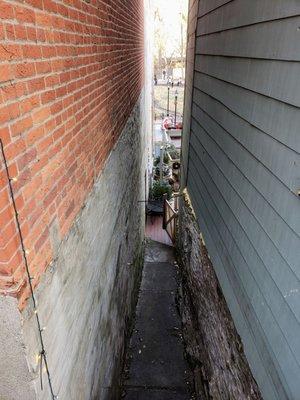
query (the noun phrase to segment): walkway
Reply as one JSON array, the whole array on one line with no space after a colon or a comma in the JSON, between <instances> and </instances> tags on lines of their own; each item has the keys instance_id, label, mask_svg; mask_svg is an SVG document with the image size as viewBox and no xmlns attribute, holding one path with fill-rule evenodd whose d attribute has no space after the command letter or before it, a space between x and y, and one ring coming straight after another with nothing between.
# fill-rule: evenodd
<instances>
[{"instance_id":1,"label":"walkway","mask_svg":"<svg viewBox=\"0 0 300 400\"><path fill-rule=\"evenodd\" d=\"M149 238L155 241L166 244L170 246L173 246L172 242L169 236L166 231L162 229L163 223L163 216L159 215L148 215L147 217L145 234L147 238Z\"/></svg>"},{"instance_id":2,"label":"walkway","mask_svg":"<svg viewBox=\"0 0 300 400\"><path fill-rule=\"evenodd\" d=\"M190 400L187 387L188 375L188 367L184 357L184 350L180 335L181 322L176 308L175 297L177 287L176 278L176 270L174 262L173 248L164 244L153 241L149 241L146 248L145 262L140 294L136 312L136 321L127 356L128 364L128 375L124 388L126 400Z\"/></svg>"}]
</instances>

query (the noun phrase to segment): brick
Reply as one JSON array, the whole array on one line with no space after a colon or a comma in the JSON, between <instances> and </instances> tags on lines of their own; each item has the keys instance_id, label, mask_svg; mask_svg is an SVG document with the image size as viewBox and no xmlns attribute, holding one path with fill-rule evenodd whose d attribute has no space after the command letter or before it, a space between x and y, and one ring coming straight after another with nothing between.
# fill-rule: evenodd
<instances>
[{"instance_id":1,"label":"brick","mask_svg":"<svg viewBox=\"0 0 300 400\"><path fill-rule=\"evenodd\" d=\"M34 112L32 116L33 122L35 124L41 123L42 122L48 118L51 114L49 107L47 107L42 109L41 109Z\"/></svg>"},{"instance_id":2,"label":"brick","mask_svg":"<svg viewBox=\"0 0 300 400\"><path fill-rule=\"evenodd\" d=\"M43 46L42 49L41 48L43 58L47 58L56 57L57 53L56 46L54 45L52 46ZM52 39L50 38L51 39L47 41L49 41Z\"/></svg>"},{"instance_id":3,"label":"brick","mask_svg":"<svg viewBox=\"0 0 300 400\"><path fill-rule=\"evenodd\" d=\"M43 1L44 7L44 9L48 11L53 13L57 13L57 4L52 0L45 0Z\"/></svg>"},{"instance_id":4,"label":"brick","mask_svg":"<svg viewBox=\"0 0 300 400\"><path fill-rule=\"evenodd\" d=\"M14 11L12 6L6 2L2 1L0 4L0 18L3 19L13 19L14 17Z\"/></svg>"},{"instance_id":5,"label":"brick","mask_svg":"<svg viewBox=\"0 0 300 400\"><path fill-rule=\"evenodd\" d=\"M43 126L39 126L41 127L36 127L29 131L26 138L26 142L28 146L30 146L36 142L40 139L42 139L44 134L44 130Z\"/></svg>"},{"instance_id":6,"label":"brick","mask_svg":"<svg viewBox=\"0 0 300 400\"><path fill-rule=\"evenodd\" d=\"M31 93L34 93L45 89L45 82L44 78L35 78L37 79L33 79L27 82L28 91Z\"/></svg>"},{"instance_id":7,"label":"brick","mask_svg":"<svg viewBox=\"0 0 300 400\"><path fill-rule=\"evenodd\" d=\"M6 64L7 65L0 65L0 82L4 82L10 80L12 76L11 69L10 65Z\"/></svg>"},{"instance_id":8,"label":"brick","mask_svg":"<svg viewBox=\"0 0 300 400\"><path fill-rule=\"evenodd\" d=\"M20 116L20 112L19 103L15 103L11 104L7 107L8 109L9 116L11 120L15 119Z\"/></svg>"},{"instance_id":9,"label":"brick","mask_svg":"<svg viewBox=\"0 0 300 400\"><path fill-rule=\"evenodd\" d=\"M3 97L3 102L8 101L14 99L16 99L26 94L26 86L24 83L16 82L18 83L11 84L11 83L1 88L1 92Z\"/></svg>"},{"instance_id":10,"label":"brick","mask_svg":"<svg viewBox=\"0 0 300 400\"><path fill-rule=\"evenodd\" d=\"M20 240L18 235L19 234L15 232L15 234L10 240L6 240L5 247L1 248L0 249L0 259L2 263L8 263L17 251L20 245Z\"/></svg>"},{"instance_id":11,"label":"brick","mask_svg":"<svg viewBox=\"0 0 300 400\"><path fill-rule=\"evenodd\" d=\"M14 40L15 38L15 32L14 25L12 24L4 24L5 28L6 38L9 40Z\"/></svg>"},{"instance_id":12,"label":"brick","mask_svg":"<svg viewBox=\"0 0 300 400\"><path fill-rule=\"evenodd\" d=\"M48 73L52 71L51 63L48 61L44 61L40 62L36 62L36 70L37 74Z\"/></svg>"},{"instance_id":13,"label":"brick","mask_svg":"<svg viewBox=\"0 0 300 400\"><path fill-rule=\"evenodd\" d=\"M22 114L25 114L32 111L32 110L40 105L39 97L37 96L33 96L24 100L19 103L20 109Z\"/></svg>"},{"instance_id":14,"label":"brick","mask_svg":"<svg viewBox=\"0 0 300 400\"><path fill-rule=\"evenodd\" d=\"M0 39L4 39L5 37L5 32L3 24L2 25L0 20Z\"/></svg>"},{"instance_id":15,"label":"brick","mask_svg":"<svg viewBox=\"0 0 300 400\"><path fill-rule=\"evenodd\" d=\"M9 107L7 106L3 106L5 107L0 108L0 125L5 123L9 121L10 117L9 116Z\"/></svg>"},{"instance_id":16,"label":"brick","mask_svg":"<svg viewBox=\"0 0 300 400\"><path fill-rule=\"evenodd\" d=\"M0 192L0 210L4 209L6 207L10 204L10 199L8 189L7 187L2 188L2 190Z\"/></svg>"},{"instance_id":17,"label":"brick","mask_svg":"<svg viewBox=\"0 0 300 400\"><path fill-rule=\"evenodd\" d=\"M32 196L29 201L28 201L20 214L23 220L25 220L31 223L31 228L32 228L35 222L42 214L42 210L39 208L37 208L37 204L36 199ZM29 234L29 235L34 237L35 233L31 230ZM37 214L38 216L36 219L32 218L32 215L34 215ZM29 240L28 238L27 241Z\"/></svg>"},{"instance_id":18,"label":"brick","mask_svg":"<svg viewBox=\"0 0 300 400\"><path fill-rule=\"evenodd\" d=\"M27 31L25 27L21 25L16 25L14 26L15 36L17 40L26 40L27 38Z\"/></svg>"},{"instance_id":19,"label":"brick","mask_svg":"<svg viewBox=\"0 0 300 400\"><path fill-rule=\"evenodd\" d=\"M11 138L9 130L7 127L3 127L5 128L0 128L0 138L2 141L4 146L5 146L11 142Z\"/></svg>"},{"instance_id":20,"label":"brick","mask_svg":"<svg viewBox=\"0 0 300 400\"><path fill-rule=\"evenodd\" d=\"M59 84L59 77L56 75L51 75L53 76L46 77L45 80L45 86L47 87L51 87L51 88L56 85Z\"/></svg>"},{"instance_id":21,"label":"brick","mask_svg":"<svg viewBox=\"0 0 300 400\"><path fill-rule=\"evenodd\" d=\"M8 145L5 149L5 154L7 159L9 160L14 159L18 157L23 154L26 150L26 146L25 142L23 138L19 138L19 139Z\"/></svg>"},{"instance_id":22,"label":"brick","mask_svg":"<svg viewBox=\"0 0 300 400\"><path fill-rule=\"evenodd\" d=\"M13 212L12 207L9 206L4 209L5 210L0 211L0 225L1 227L5 227L7 224L13 220L14 216Z\"/></svg>"},{"instance_id":23,"label":"brick","mask_svg":"<svg viewBox=\"0 0 300 400\"><path fill-rule=\"evenodd\" d=\"M25 2L30 5L37 9L43 9L43 5L45 0L44 1L38 0L26 0Z\"/></svg>"},{"instance_id":24,"label":"brick","mask_svg":"<svg viewBox=\"0 0 300 400\"><path fill-rule=\"evenodd\" d=\"M32 176L36 175L37 173L41 172L42 169L47 165L49 161L49 157L46 155L42 155L44 156L38 156L40 157L36 159L36 161L30 168Z\"/></svg>"},{"instance_id":25,"label":"brick","mask_svg":"<svg viewBox=\"0 0 300 400\"><path fill-rule=\"evenodd\" d=\"M12 162L14 163L9 163L8 168L9 172L9 176L12 177L16 177L18 174L17 166L16 162Z\"/></svg>"},{"instance_id":26,"label":"brick","mask_svg":"<svg viewBox=\"0 0 300 400\"><path fill-rule=\"evenodd\" d=\"M46 41L46 37L45 33L43 29L38 29L36 30L37 36L37 40L40 42L44 42Z\"/></svg>"},{"instance_id":27,"label":"brick","mask_svg":"<svg viewBox=\"0 0 300 400\"><path fill-rule=\"evenodd\" d=\"M42 56L42 51L40 46L31 44L32 45L23 45L22 48L22 53L24 58L34 59L41 58Z\"/></svg>"},{"instance_id":28,"label":"brick","mask_svg":"<svg viewBox=\"0 0 300 400\"><path fill-rule=\"evenodd\" d=\"M16 197L15 196L15 201L18 212L19 211L24 207L24 201L23 196L24 195L20 194Z\"/></svg>"},{"instance_id":29,"label":"brick","mask_svg":"<svg viewBox=\"0 0 300 400\"><path fill-rule=\"evenodd\" d=\"M51 90L46 92L45 91L42 95L41 93L41 100L42 104L45 104L50 102L54 100L55 100L56 96L55 94L55 90Z\"/></svg>"},{"instance_id":30,"label":"brick","mask_svg":"<svg viewBox=\"0 0 300 400\"><path fill-rule=\"evenodd\" d=\"M32 127L32 120L31 116L28 116L18 121L12 125L11 126L11 135L14 136L21 135L19 134L23 133Z\"/></svg>"},{"instance_id":31,"label":"brick","mask_svg":"<svg viewBox=\"0 0 300 400\"><path fill-rule=\"evenodd\" d=\"M4 65L0 65L0 83L3 82L7 81L12 78L12 69L10 65L8 64Z\"/></svg>"},{"instance_id":32,"label":"brick","mask_svg":"<svg viewBox=\"0 0 300 400\"><path fill-rule=\"evenodd\" d=\"M15 77L18 78L24 78L32 76L36 75L35 74L35 67L34 63L30 63L22 62L24 63L17 64L16 67Z\"/></svg>"},{"instance_id":33,"label":"brick","mask_svg":"<svg viewBox=\"0 0 300 400\"><path fill-rule=\"evenodd\" d=\"M35 158L36 160L37 152L35 147L33 147L28 150L19 158L18 157L17 164L18 170L21 171L25 169Z\"/></svg>"},{"instance_id":34,"label":"brick","mask_svg":"<svg viewBox=\"0 0 300 400\"><path fill-rule=\"evenodd\" d=\"M18 181L13 183L22 228L26 243L31 249L28 259L36 274L34 285L38 285L41 275L50 263L52 255L47 226L58 215L62 237L67 234L77 213L93 186L94 178L99 174L139 95L143 82L143 50L141 40L143 27L130 13L122 11L122 2L115 1L119 11L104 5L99 9L94 1L91 5L78 0L63 2L51 0L26 0L22 1L2 0L0 4L0 39L4 39L0 48L0 136L4 143L11 177L18 177ZM18 250L8 263L0 265L0 289L12 289L12 294L20 298L20 308L24 307L29 294L21 258ZM14 217L7 214L7 180L4 171L0 169L0 219L5 217L8 222L4 230L6 240L0 237L0 246L14 237ZM129 0L127 8L136 14L141 2ZM108 21L115 26L113 30L106 27ZM3 272L9 275L9 279L1 279Z\"/></svg>"},{"instance_id":35,"label":"brick","mask_svg":"<svg viewBox=\"0 0 300 400\"><path fill-rule=\"evenodd\" d=\"M30 9L22 7L16 6L15 9L15 15L18 22L23 23L30 23L34 24L35 22L35 12Z\"/></svg>"},{"instance_id":36,"label":"brick","mask_svg":"<svg viewBox=\"0 0 300 400\"><path fill-rule=\"evenodd\" d=\"M52 20L51 16L45 13L36 13L36 24L41 26L44 27L51 27L52 25Z\"/></svg>"},{"instance_id":37,"label":"brick","mask_svg":"<svg viewBox=\"0 0 300 400\"><path fill-rule=\"evenodd\" d=\"M26 27L26 34L29 41L34 41L35 43L38 39L37 29L32 27Z\"/></svg>"},{"instance_id":38,"label":"brick","mask_svg":"<svg viewBox=\"0 0 300 400\"><path fill-rule=\"evenodd\" d=\"M25 201L27 201L33 197L41 187L42 183L42 178L39 174L39 176L35 176L23 189L23 196Z\"/></svg>"},{"instance_id":39,"label":"brick","mask_svg":"<svg viewBox=\"0 0 300 400\"><path fill-rule=\"evenodd\" d=\"M5 61L10 61L18 59L21 59L22 55L20 46L19 45L11 44L2 44L0 47L0 60Z\"/></svg>"}]
</instances>

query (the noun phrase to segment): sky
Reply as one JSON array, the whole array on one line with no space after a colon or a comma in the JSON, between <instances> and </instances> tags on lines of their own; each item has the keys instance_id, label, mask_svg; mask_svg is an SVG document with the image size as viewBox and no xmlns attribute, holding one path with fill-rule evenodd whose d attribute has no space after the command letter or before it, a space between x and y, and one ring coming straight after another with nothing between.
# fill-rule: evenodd
<instances>
[{"instance_id":1,"label":"sky","mask_svg":"<svg viewBox=\"0 0 300 400\"><path fill-rule=\"evenodd\" d=\"M188 0L150 0L154 11L158 9L162 21L155 20L155 27L157 28L159 24L161 29L163 33L162 35L164 39L167 56L170 56L177 49L181 39L181 17L180 12L187 16ZM185 28L184 30L184 40L185 38Z\"/></svg>"}]
</instances>

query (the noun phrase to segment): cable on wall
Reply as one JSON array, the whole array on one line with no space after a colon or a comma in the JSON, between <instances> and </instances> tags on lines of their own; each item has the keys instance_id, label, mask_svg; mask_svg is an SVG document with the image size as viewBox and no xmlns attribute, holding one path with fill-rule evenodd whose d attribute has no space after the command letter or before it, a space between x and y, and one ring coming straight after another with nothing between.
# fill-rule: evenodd
<instances>
[{"instance_id":1,"label":"cable on wall","mask_svg":"<svg viewBox=\"0 0 300 400\"><path fill-rule=\"evenodd\" d=\"M41 351L39 352L40 358L40 374L41 388L43 391L42 374L42 365L44 361L44 363L47 375L50 390L51 394L52 400L57 400L58 396L54 394L46 353L44 343L42 332L45 329L41 327L40 318L38 313L37 304L33 289L32 280L33 279L30 274L29 268L23 237L19 220L19 216L16 205L12 184L13 178L10 177L7 160L5 155L3 142L0 137L0 146L7 178L8 182L9 190L12 203L19 236L20 240L23 257L30 290L32 302L33 302L34 313L36 317L37 326L38 328Z\"/></svg>"}]
</instances>

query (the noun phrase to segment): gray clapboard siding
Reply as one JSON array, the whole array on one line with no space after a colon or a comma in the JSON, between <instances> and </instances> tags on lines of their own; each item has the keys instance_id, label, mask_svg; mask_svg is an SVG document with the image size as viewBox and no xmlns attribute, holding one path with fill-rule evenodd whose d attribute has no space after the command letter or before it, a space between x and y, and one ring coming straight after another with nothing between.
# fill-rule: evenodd
<instances>
[{"instance_id":1,"label":"gray clapboard siding","mask_svg":"<svg viewBox=\"0 0 300 400\"><path fill-rule=\"evenodd\" d=\"M217 157L220 161L222 168L228 167L230 173L227 174L229 181L234 188L237 194L243 202L245 207L241 207L235 213L241 213L241 217L244 221L245 229L251 237L255 248L259 251L260 257L264 260L267 265L267 269L277 282L281 290L283 296L287 296L291 287L299 289L299 282L297 282L297 276L288 264L273 241L272 230L269 228L276 226L276 229L284 229L284 222L277 219L275 214L270 214L276 219L272 225L265 217L269 209L263 198L258 195L256 199L256 192L252 190L250 194L248 193L251 189L251 183L248 187L246 179L240 172L238 168L230 161L218 146L214 143L209 135L200 127L191 128L200 133L203 139L202 142L205 149L209 149L213 158ZM294 310L296 316L300 322L300 313L298 301L294 302L297 296L288 296L287 298ZM270 255L269 248L266 248L265 243L262 243L260 239L263 234L267 235L266 239L272 251L270 261ZM267 264L272 261L272 267ZM235 199L232 194L232 201ZM202 149L200 151L209 151ZM255 213L256 209L260 211ZM250 211L250 216L247 215Z\"/></svg>"},{"instance_id":2,"label":"gray clapboard siding","mask_svg":"<svg viewBox=\"0 0 300 400\"><path fill-rule=\"evenodd\" d=\"M227 262L225 264L223 260L228 260L227 255L219 251L216 247L217 239L219 234L212 223L212 229L208 229L206 222L202 216L204 213L208 214L207 223L211 224L211 219L207 210L206 206L198 192L199 189L195 183L195 190L191 189L190 193L195 211L201 221L201 227L207 247L210 249L210 253L213 257L215 270L219 280L222 284L222 290L224 294L231 313L235 318L235 324L237 329L243 340L245 352L249 363L252 368L260 378L269 391L269 398L273 400L283 400L288 399L285 392L280 384L276 385L280 380L277 371L269 354L263 346L254 339L253 333L254 323L252 326L247 317L247 313L243 312L239 298L243 298L240 293L236 293L232 288L232 283L229 275L226 270ZM265 369L263 359L267 366ZM261 350L259 351L260 346Z\"/></svg>"},{"instance_id":3,"label":"gray clapboard siding","mask_svg":"<svg viewBox=\"0 0 300 400\"><path fill-rule=\"evenodd\" d=\"M288 76L300 77L300 66L299 62L272 61L268 60L245 58L233 58L213 56L196 56L195 65L195 70L205 74L236 85L240 86L244 88L295 106L300 108L300 79L291 80Z\"/></svg>"},{"instance_id":4,"label":"gray clapboard siding","mask_svg":"<svg viewBox=\"0 0 300 400\"><path fill-rule=\"evenodd\" d=\"M202 16L211 12L226 4L231 2L235 0L200 0L199 9L199 16Z\"/></svg>"},{"instance_id":5,"label":"gray clapboard siding","mask_svg":"<svg viewBox=\"0 0 300 400\"><path fill-rule=\"evenodd\" d=\"M295 219L293 219L287 206L294 208L298 206L299 199L295 195L290 196L290 192L284 188L278 179L274 176L231 136L194 105L193 110L193 114L196 119L201 116L203 125L213 138L215 143L215 147L219 146L230 161L230 165L238 168L242 176L247 179L244 183L248 192L248 196L252 196L249 201L253 202L257 202L255 213L259 215L261 214L265 221L269 221L270 225L270 231L274 241L282 252L297 276L300 277L299 263L300 249L296 247L299 243L299 225L293 223L299 219L299 215L295 213ZM278 191L282 196L278 199L275 195ZM274 229L274 225L278 226L280 229ZM263 203L266 207L262 210ZM281 217L286 214L286 219ZM293 226L294 230L289 227Z\"/></svg>"},{"instance_id":6,"label":"gray clapboard siding","mask_svg":"<svg viewBox=\"0 0 300 400\"><path fill-rule=\"evenodd\" d=\"M235 267L230 272L234 281L234 286L242 288L244 305L244 311L249 314L248 316L260 322L255 326L254 333L255 338L257 338L257 333L260 329L264 336L268 336L267 346L268 350L273 353L273 358L281 367L281 371L279 372L284 379L293 378L292 384L294 393L297 394L297 376L299 376L299 366L288 343L283 336L280 328L274 316L266 303L264 298L257 287L254 277L252 276L243 256L240 252L238 245L232 237L230 229L224 221L222 216L229 217L224 211L229 206L224 203L219 204L220 193L210 185L211 191L204 190L207 184L207 178L202 179L197 179L194 183L197 181L205 202L210 210L214 223L218 229L220 239L225 247L230 249L230 258L231 262ZM247 281L247 286L242 283ZM289 361L287 362L287 357L288 355ZM217 201L219 209L217 208ZM276 346L273 345L275 341Z\"/></svg>"},{"instance_id":7,"label":"gray clapboard siding","mask_svg":"<svg viewBox=\"0 0 300 400\"><path fill-rule=\"evenodd\" d=\"M229 306L234 302L234 296L237 300L242 314L235 314L235 309L231 309L237 328L241 326L245 327L245 330L240 330L239 332L243 340L247 357L251 364L253 353L258 352L260 360L258 365L252 363L252 369L259 384L265 400L273 400L272 392L276 393L276 397L281 400L293 398L288 387L285 379L282 373L281 368L274 356L268 345L268 341L261 329L260 325L247 300L243 287L237 279L233 263L230 256L232 249L227 249L223 242L219 232L219 228L214 225L213 217L215 214L215 210L210 210L207 206L211 202L206 202L201 193L203 193L203 186L198 185L199 181L192 178L190 179L191 187L189 191L198 216L201 222L201 227L204 231L204 237L207 243L208 236L206 230L204 230L205 225L209 226L209 232L213 239L214 247L207 244L218 275L222 286L222 290L224 290L224 282L221 278L226 274L230 284L230 290L224 292ZM263 369L269 378L267 381L261 379L262 377L257 371ZM254 338L252 342L248 341L250 337ZM267 382L271 385L265 386Z\"/></svg>"},{"instance_id":8,"label":"gray clapboard siding","mask_svg":"<svg viewBox=\"0 0 300 400\"><path fill-rule=\"evenodd\" d=\"M281 19L293 16L296 16L300 14L300 4L298 0L251 0L251 7L249 7L249 0L235 0L234 2L230 2L219 8L215 12L204 15L199 22L197 34L202 35L221 31L248 25L255 24L277 19Z\"/></svg>"},{"instance_id":9,"label":"gray clapboard siding","mask_svg":"<svg viewBox=\"0 0 300 400\"><path fill-rule=\"evenodd\" d=\"M189 99L185 107L189 121L184 129L185 155L183 159L184 168L187 173L187 187L218 277L236 325L244 343L246 354L255 377L266 400L283 399L300 400L300 199L297 195L300 185L300 3L296 0L246 0L222 1L200 0L195 45L189 49L188 56L192 61L187 76Z\"/></svg>"},{"instance_id":10,"label":"gray clapboard siding","mask_svg":"<svg viewBox=\"0 0 300 400\"><path fill-rule=\"evenodd\" d=\"M183 160L182 164L181 175L182 182L186 182L188 163L189 136L191 117L191 109L193 88L194 74L195 45L196 35L197 18L198 14L199 0L191 0L189 3L188 24L187 29L187 37L186 72L184 101L183 137L182 139L181 154L181 159Z\"/></svg>"},{"instance_id":11,"label":"gray clapboard siding","mask_svg":"<svg viewBox=\"0 0 300 400\"><path fill-rule=\"evenodd\" d=\"M204 92L216 99L238 115L265 133L299 153L300 153L299 133L300 117L298 108L289 106L274 99L264 97L256 93L214 78L196 72L194 81L195 87L200 88Z\"/></svg>"},{"instance_id":12,"label":"gray clapboard siding","mask_svg":"<svg viewBox=\"0 0 300 400\"><path fill-rule=\"evenodd\" d=\"M248 26L231 30L224 31L206 36L198 37L196 41L196 54L209 54L226 56L284 60L300 61L300 17L292 17L287 19L266 22L261 24ZM202 20L198 20L199 25Z\"/></svg>"},{"instance_id":13,"label":"gray clapboard siding","mask_svg":"<svg viewBox=\"0 0 300 400\"><path fill-rule=\"evenodd\" d=\"M294 185L299 170L300 162L300 155L296 152L275 140L264 132L252 125L246 120L234 113L220 102L200 90L195 89L195 103L200 105L203 111L209 115L213 115L214 118L224 130L230 132L234 138L246 148L268 169L285 185L292 191L296 189ZM260 147L256 145L257 141L260 141ZM295 165L298 165L298 170L296 169ZM276 157L273 156L276 152Z\"/></svg>"},{"instance_id":14,"label":"gray clapboard siding","mask_svg":"<svg viewBox=\"0 0 300 400\"><path fill-rule=\"evenodd\" d=\"M293 296L290 301L286 302L286 293L289 293L290 287L299 290L299 283L293 274L289 269L285 273L278 267L275 271L265 264L267 258L264 258L265 253L262 249L262 245L259 239L263 234L261 226L259 229L262 232L257 232L255 228L255 218L249 209L243 207L243 200L235 191L228 181L225 180L223 175L215 164L212 158L206 153L206 149L196 140L193 141L194 135L192 135L191 142L192 149L190 153L201 151L203 154L204 162L197 161L207 179L211 179L216 184L224 202L228 205L229 215L229 220L227 225L235 242L239 244L239 249L245 261L248 260L247 264L250 273L255 282L251 287L249 297L252 298L256 290L260 290L265 302L273 312L273 316L279 314L278 324L288 340L291 348L295 355L298 364L300 364L300 344L298 338L294 337L292 328L296 329L299 323L300 312L299 308L293 301ZM273 262L280 260L280 257L274 248L274 258ZM251 281L249 277L247 284ZM282 284L283 278L285 282ZM192 163L191 166L196 165Z\"/></svg>"}]
</instances>

